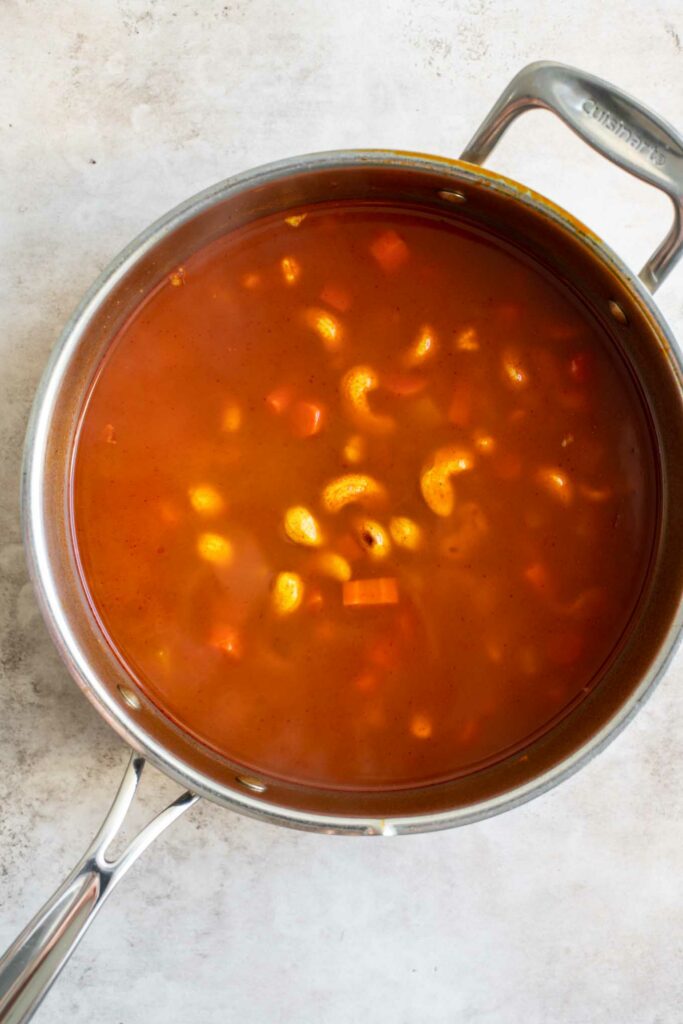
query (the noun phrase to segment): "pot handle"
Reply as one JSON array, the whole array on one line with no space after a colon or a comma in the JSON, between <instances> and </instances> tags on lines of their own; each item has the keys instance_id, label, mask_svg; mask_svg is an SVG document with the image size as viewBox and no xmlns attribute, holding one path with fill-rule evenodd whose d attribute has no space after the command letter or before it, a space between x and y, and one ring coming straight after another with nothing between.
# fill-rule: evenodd
<instances>
[{"instance_id":1,"label":"pot handle","mask_svg":"<svg viewBox=\"0 0 683 1024\"><path fill-rule=\"evenodd\" d=\"M30 1019L106 899L123 876L142 853L166 828L200 798L186 791L145 826L119 856L110 860L106 857L107 850L122 826L137 789L145 762L143 756L133 753L114 801L100 829L85 854L65 881L22 932L0 960L0 1024L22 1024Z\"/></svg>"},{"instance_id":2,"label":"pot handle","mask_svg":"<svg viewBox=\"0 0 683 1024\"><path fill-rule=\"evenodd\" d=\"M674 223L665 238L642 269L639 276L650 292L654 292L673 268L683 253L683 139L674 128L635 99L601 79L569 66L543 61L530 64L518 73L500 97L462 154L461 159L476 164L483 163L511 122L521 113L531 108L543 108L554 112L581 138L601 154L625 170L666 193L674 204Z\"/></svg>"}]
</instances>

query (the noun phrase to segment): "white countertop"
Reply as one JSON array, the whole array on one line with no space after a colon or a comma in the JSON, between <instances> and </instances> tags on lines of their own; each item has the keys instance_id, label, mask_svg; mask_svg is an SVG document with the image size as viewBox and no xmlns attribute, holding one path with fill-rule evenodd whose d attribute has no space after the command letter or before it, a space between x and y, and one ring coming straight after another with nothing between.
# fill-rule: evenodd
<instances>
[{"instance_id":1,"label":"white countertop","mask_svg":"<svg viewBox=\"0 0 683 1024\"><path fill-rule=\"evenodd\" d=\"M0 640L2 647L0 877L0 947L4 947L61 880L93 834L117 786L128 752L77 691L52 649L27 582L17 508L20 450L33 391L58 330L88 284L117 251L150 221L190 194L234 172L293 153L352 146L385 146L456 155L511 75L530 60L545 58L575 64L617 83L683 129L683 11L679 0L579 2L455 0L247 0L182 2L142 0L6 0L0 6L0 209ZM683 1018L683 661L680 656L648 705L609 749L563 786L514 812L461 830L412 838L365 841L308 835L255 823L205 803L186 814L135 866L90 931L37 1016L38 1021L109 1024L356 1024L678 1024ZM667 200L600 160L548 114L534 113L517 123L490 163L556 199L596 229L633 265L642 263L669 225ZM657 296L673 329L683 336L683 265ZM149 769L134 820L140 822L176 790L170 782Z\"/></svg>"}]
</instances>

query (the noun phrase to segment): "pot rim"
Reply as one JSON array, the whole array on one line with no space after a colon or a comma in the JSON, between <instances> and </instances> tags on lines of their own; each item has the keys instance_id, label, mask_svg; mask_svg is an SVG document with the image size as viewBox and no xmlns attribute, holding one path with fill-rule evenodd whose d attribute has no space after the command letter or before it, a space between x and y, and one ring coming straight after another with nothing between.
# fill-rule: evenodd
<instances>
[{"instance_id":1,"label":"pot rim","mask_svg":"<svg viewBox=\"0 0 683 1024\"><path fill-rule=\"evenodd\" d=\"M676 614L649 669L631 695L602 727L567 758L516 788L486 800L445 811L387 818L322 814L284 806L219 784L185 763L121 713L76 643L56 590L45 532L42 502L50 412L61 381L85 327L112 290L138 260L166 236L217 203L254 188L298 174L351 166L422 169L443 174L444 186L471 182L489 187L545 216L592 252L633 296L666 346L667 357L683 393L683 361L670 330L641 281L601 239L558 205L511 179L460 160L402 151L373 150L334 150L286 158L234 175L192 196L157 219L128 244L98 276L68 320L49 357L34 400L25 439L21 489L21 517L29 570L48 631L72 676L102 716L127 743L142 754L161 771L189 789L231 809L276 824L322 833L395 835L432 831L472 823L518 806L542 794L574 774L614 739L648 698L665 673L683 634L683 602L680 597Z\"/></svg>"}]
</instances>

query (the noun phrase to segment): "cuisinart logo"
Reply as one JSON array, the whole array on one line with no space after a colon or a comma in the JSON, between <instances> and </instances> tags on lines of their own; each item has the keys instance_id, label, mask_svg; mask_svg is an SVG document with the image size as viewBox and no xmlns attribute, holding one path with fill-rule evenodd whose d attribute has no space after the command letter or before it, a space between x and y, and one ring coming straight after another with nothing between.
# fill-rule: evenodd
<instances>
[{"instance_id":1,"label":"cuisinart logo","mask_svg":"<svg viewBox=\"0 0 683 1024\"><path fill-rule=\"evenodd\" d=\"M647 141L610 111L591 99L586 99L582 105L582 110L619 138L624 140L636 151L645 155L655 166L660 167L664 166L666 159L665 155L657 145Z\"/></svg>"}]
</instances>

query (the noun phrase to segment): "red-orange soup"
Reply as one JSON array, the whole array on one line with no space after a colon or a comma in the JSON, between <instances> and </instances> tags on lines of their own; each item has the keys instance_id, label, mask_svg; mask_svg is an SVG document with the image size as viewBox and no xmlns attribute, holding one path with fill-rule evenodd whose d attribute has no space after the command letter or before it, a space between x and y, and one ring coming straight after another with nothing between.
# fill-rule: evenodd
<instances>
[{"instance_id":1,"label":"red-orange soup","mask_svg":"<svg viewBox=\"0 0 683 1024\"><path fill-rule=\"evenodd\" d=\"M75 451L72 514L83 577L104 631L145 694L182 728L229 759L262 773L314 785L350 788L394 788L452 777L521 748L589 690L628 626L646 575L654 538L657 480L652 437L639 393L612 340L570 292L525 256L496 240L411 209L345 204L306 208L255 223L198 251L146 299L112 344L89 395Z\"/></svg>"}]
</instances>

